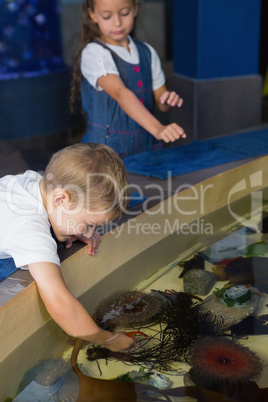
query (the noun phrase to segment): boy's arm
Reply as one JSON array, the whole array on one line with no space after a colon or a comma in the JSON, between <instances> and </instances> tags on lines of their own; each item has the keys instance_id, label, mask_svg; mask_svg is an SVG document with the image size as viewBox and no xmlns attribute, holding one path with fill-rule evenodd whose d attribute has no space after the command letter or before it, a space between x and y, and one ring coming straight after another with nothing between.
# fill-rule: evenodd
<instances>
[{"instance_id":1,"label":"boy's arm","mask_svg":"<svg viewBox=\"0 0 268 402\"><path fill-rule=\"evenodd\" d=\"M55 264L51 263L42 262L38 263L29 264L29 270L36 282L39 292L48 312L55 321L68 335L82 339L92 343L102 344L113 351L119 351L128 348L134 341L123 334L115 338L114 342L109 341L114 334L108 331L103 330L97 325L84 308L70 292L66 286L59 267ZM105 344L107 341L107 347Z\"/></svg>"},{"instance_id":2,"label":"boy's arm","mask_svg":"<svg viewBox=\"0 0 268 402\"><path fill-rule=\"evenodd\" d=\"M167 126L162 125L147 109L140 101L134 93L126 87L119 76L112 74L108 74L107 76L103 76L98 79L98 85L114 99L124 111L130 117L156 138L159 140L161 139L167 142L172 142L180 138L180 137L185 138L185 134L183 129L175 123L170 124Z\"/></svg>"}]
</instances>

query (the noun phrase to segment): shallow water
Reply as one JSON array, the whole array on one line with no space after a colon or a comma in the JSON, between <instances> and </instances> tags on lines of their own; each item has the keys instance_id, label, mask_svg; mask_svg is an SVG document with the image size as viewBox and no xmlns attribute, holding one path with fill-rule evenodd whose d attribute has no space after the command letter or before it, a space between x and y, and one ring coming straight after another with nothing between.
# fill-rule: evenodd
<instances>
[{"instance_id":1,"label":"shallow water","mask_svg":"<svg viewBox=\"0 0 268 402\"><path fill-rule=\"evenodd\" d=\"M146 361L135 365L114 359L91 361L87 360L87 345L82 346L77 358L80 386L71 368L70 360L74 347L70 346L55 364L60 368L54 371L54 380L51 379L51 368L46 367L42 375L41 384L46 387L57 384L49 399L43 400L68 401L97 400L104 401L104 395L98 397L99 388L103 391L108 386L105 401L120 401L120 387L122 387L122 401L164 400L175 401L253 401L267 401L268 377L268 254L266 248L268 244L267 234L260 232L267 229L259 227L263 216L268 210L267 202L262 210L257 209L243 222L233 223L210 236L200 237L196 246L186 251L170 264L159 271L152 277L140 284L135 290L150 293L153 289L163 292L167 291L184 292L187 274L183 277L179 276L187 271L185 261L189 261L197 255L202 255L204 266L205 271L215 275L220 275L205 294L195 293L201 300L209 299L204 305L226 325L226 330L217 338L216 351L221 351L218 357L221 373L216 376L217 367L215 362L211 373L206 373L207 361L199 350L199 359L204 366L204 372L198 368L198 359L191 358L180 361L171 361L172 370L156 370L150 362ZM245 284L252 294L251 302L228 307L224 301L213 293L217 289L221 289L231 282L234 285ZM143 380L141 386L118 382L117 387L118 394L112 399L113 392L106 380L111 380L130 372L136 372L136 381L141 368L146 372L151 371L155 381ZM153 325L149 325L117 329L129 331L138 330L146 334L148 338L145 349L161 343L164 325L159 322ZM186 357L192 356L194 346L199 340L202 348L208 347L208 354L214 344L212 340L199 336L186 352ZM87 399L80 399L78 391L86 388L86 378L90 378L92 393ZM228 370L236 365L238 375L234 372L228 376ZM228 363L229 353L233 356L237 355L237 360ZM243 347L242 351L238 348L233 349L233 342ZM96 385L91 379L104 380ZM148 385L154 385L154 391L146 389ZM31 401L27 399L16 398L15 401ZM254 370L260 372L256 379L254 376ZM198 278L197 285L201 282L206 280ZM190 290L194 281L190 280ZM181 327L178 321L174 326ZM243 365L239 366L241 357ZM207 389L201 392L200 387ZM145 339L141 335L137 339ZM236 261L228 262L239 257Z\"/></svg>"}]
</instances>

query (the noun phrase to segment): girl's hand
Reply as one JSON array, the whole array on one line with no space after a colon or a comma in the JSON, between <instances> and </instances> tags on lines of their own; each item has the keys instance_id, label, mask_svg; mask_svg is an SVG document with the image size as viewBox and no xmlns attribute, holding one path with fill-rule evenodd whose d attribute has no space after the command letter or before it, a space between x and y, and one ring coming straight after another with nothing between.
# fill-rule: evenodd
<instances>
[{"instance_id":1,"label":"girl's hand","mask_svg":"<svg viewBox=\"0 0 268 402\"><path fill-rule=\"evenodd\" d=\"M181 107L183 103L183 99L179 97L179 95L175 92L174 91L170 92L166 90L161 96L159 100L161 104L166 104L170 106L171 107L176 107L174 106Z\"/></svg>"},{"instance_id":2,"label":"girl's hand","mask_svg":"<svg viewBox=\"0 0 268 402\"><path fill-rule=\"evenodd\" d=\"M162 126L163 128L157 135L156 137L157 139L162 140L167 143L172 142L180 138L186 138L186 135L182 127L181 127L175 123L173 123L166 126Z\"/></svg>"},{"instance_id":3,"label":"girl's hand","mask_svg":"<svg viewBox=\"0 0 268 402\"><path fill-rule=\"evenodd\" d=\"M67 249L71 247L73 242L77 240L79 240L84 243L88 245L87 250L88 254L92 256L96 253L97 253L99 245L101 242L101 236L95 231L94 231L91 236L92 237L88 238L82 235L80 236L70 236L70 238L65 242L65 246Z\"/></svg>"}]
</instances>

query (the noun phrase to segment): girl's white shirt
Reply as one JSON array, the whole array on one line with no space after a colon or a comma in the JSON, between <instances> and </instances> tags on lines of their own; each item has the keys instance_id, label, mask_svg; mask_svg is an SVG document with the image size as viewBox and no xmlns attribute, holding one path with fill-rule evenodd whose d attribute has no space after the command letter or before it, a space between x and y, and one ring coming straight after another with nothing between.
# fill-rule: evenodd
<instances>
[{"instance_id":1,"label":"girl's white shirt","mask_svg":"<svg viewBox=\"0 0 268 402\"><path fill-rule=\"evenodd\" d=\"M117 68L110 52L102 46L93 42L87 45L83 50L81 56L81 70L82 74L86 79L95 89L100 91L104 89L97 85L97 80L102 76L106 76L109 74L114 74L119 76L119 72ZM152 89L156 90L165 84L165 76L162 68L160 59L157 53L152 46L144 42L145 45L150 49L151 53ZM131 37L129 35L129 52L125 47L107 44L105 45L108 47L118 55L123 60L131 64L139 64L139 55L137 47Z\"/></svg>"}]
</instances>

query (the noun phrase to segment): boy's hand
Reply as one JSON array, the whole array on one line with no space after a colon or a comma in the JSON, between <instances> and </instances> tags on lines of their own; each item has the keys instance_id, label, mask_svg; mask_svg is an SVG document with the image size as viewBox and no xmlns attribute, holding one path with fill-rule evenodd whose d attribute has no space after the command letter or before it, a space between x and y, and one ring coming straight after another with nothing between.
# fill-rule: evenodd
<instances>
[{"instance_id":1,"label":"boy's hand","mask_svg":"<svg viewBox=\"0 0 268 402\"><path fill-rule=\"evenodd\" d=\"M171 107L173 107L178 106L176 107L181 107L183 103L183 99L179 97L179 96L176 92L172 91L173 92L165 91L161 96L159 100L161 104L166 104L170 106Z\"/></svg>"},{"instance_id":2,"label":"boy's hand","mask_svg":"<svg viewBox=\"0 0 268 402\"><path fill-rule=\"evenodd\" d=\"M94 231L91 236L92 237L88 238L82 235L80 236L70 236L70 238L65 242L65 246L67 249L71 247L73 242L77 240L78 240L88 245L87 250L88 254L92 256L96 253L97 253L99 245L101 242L101 236L95 231Z\"/></svg>"},{"instance_id":3,"label":"boy's hand","mask_svg":"<svg viewBox=\"0 0 268 402\"><path fill-rule=\"evenodd\" d=\"M122 352L126 350L132 346L135 342L136 341L132 338L131 338L124 333L120 332L116 333L110 338L105 342L101 345L108 349L114 352Z\"/></svg>"}]
</instances>

